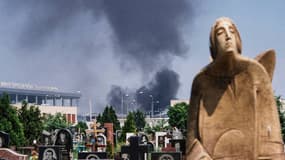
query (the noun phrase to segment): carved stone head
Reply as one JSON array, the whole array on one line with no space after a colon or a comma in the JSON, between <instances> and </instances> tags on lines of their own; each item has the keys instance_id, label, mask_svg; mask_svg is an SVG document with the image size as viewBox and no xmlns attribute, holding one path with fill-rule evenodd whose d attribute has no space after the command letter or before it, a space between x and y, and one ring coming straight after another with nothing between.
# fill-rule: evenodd
<instances>
[{"instance_id":1,"label":"carved stone head","mask_svg":"<svg viewBox=\"0 0 285 160\"><path fill-rule=\"evenodd\" d=\"M236 52L240 54L242 49L241 40L240 35L236 26L230 18L225 17L221 17L216 20L211 29L210 36L210 46L209 46L212 57L214 61L220 52Z\"/></svg>"}]
</instances>

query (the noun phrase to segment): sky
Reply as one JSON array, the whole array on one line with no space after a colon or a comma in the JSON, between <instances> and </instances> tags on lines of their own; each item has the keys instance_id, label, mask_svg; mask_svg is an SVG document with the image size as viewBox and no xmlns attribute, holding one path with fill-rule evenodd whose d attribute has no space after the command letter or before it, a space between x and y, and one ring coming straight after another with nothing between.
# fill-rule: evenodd
<instances>
[{"instance_id":1,"label":"sky","mask_svg":"<svg viewBox=\"0 0 285 160\"><path fill-rule=\"evenodd\" d=\"M236 23L242 39L242 55L253 58L263 51L271 48L275 49L277 59L273 82L273 88L276 95L284 96L285 92L284 84L285 80L283 69L285 65L285 47L284 43L285 31L285 2L281 0L272 1L260 0L250 1L242 0L238 1L230 0L181 0L177 1L169 0L123 0L119 1L105 0L11 0L7 1L0 1L0 45L0 81L33 84L43 86L53 86L65 91L80 91L82 95L78 112L83 114L89 111L89 100L91 100L93 112L101 112L107 104L113 105L120 113L122 100L129 110L137 108L149 110L151 101L160 103L155 104L157 108L165 109L171 99L189 99L193 77L206 65L210 62L209 43L209 36L210 28L216 19L222 16L230 17Z\"/></svg>"}]
</instances>

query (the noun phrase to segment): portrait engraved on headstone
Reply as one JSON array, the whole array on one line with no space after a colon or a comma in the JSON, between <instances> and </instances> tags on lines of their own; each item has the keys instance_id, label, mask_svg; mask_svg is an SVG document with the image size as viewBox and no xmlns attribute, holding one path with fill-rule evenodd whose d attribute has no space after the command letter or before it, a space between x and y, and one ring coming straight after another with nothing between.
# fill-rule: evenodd
<instances>
[{"instance_id":1,"label":"portrait engraved on headstone","mask_svg":"<svg viewBox=\"0 0 285 160\"><path fill-rule=\"evenodd\" d=\"M53 148L49 148L45 150L43 154L43 160L57 160L57 155L54 149Z\"/></svg>"},{"instance_id":2,"label":"portrait engraved on headstone","mask_svg":"<svg viewBox=\"0 0 285 160\"><path fill-rule=\"evenodd\" d=\"M160 156L159 159L160 160L174 160L174 157L168 154L164 154Z\"/></svg>"},{"instance_id":3,"label":"portrait engraved on headstone","mask_svg":"<svg viewBox=\"0 0 285 160\"><path fill-rule=\"evenodd\" d=\"M65 149L69 152L71 151L73 147L72 136L71 132L67 129L61 129L57 132L56 137L55 145L61 145L65 147Z\"/></svg>"},{"instance_id":4,"label":"portrait engraved on headstone","mask_svg":"<svg viewBox=\"0 0 285 160\"><path fill-rule=\"evenodd\" d=\"M98 157L98 156L94 154L91 154L87 156L86 160L93 160L100 159L100 157Z\"/></svg>"}]
</instances>

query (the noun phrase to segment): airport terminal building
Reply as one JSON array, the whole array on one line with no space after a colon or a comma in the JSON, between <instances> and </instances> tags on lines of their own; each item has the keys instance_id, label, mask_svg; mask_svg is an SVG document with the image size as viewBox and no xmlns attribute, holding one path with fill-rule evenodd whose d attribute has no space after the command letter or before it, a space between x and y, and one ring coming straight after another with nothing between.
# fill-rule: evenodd
<instances>
[{"instance_id":1,"label":"airport terminal building","mask_svg":"<svg viewBox=\"0 0 285 160\"><path fill-rule=\"evenodd\" d=\"M75 92L68 92L62 91L55 87L37 86L38 85L25 84L6 82L0 82L0 94L6 93L9 95L11 104L14 106L19 107L21 106L22 101L26 101L31 105L38 106L42 114L51 114L53 115L58 112L66 116L67 121L71 123L77 123L77 108L79 104L79 100L82 94L79 91Z\"/></svg>"}]
</instances>

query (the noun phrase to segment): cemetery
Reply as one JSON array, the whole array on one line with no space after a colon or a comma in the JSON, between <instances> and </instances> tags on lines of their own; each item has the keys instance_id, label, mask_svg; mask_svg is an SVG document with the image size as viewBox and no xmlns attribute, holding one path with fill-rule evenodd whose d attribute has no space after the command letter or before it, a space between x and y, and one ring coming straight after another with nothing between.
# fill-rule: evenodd
<instances>
[{"instance_id":1,"label":"cemetery","mask_svg":"<svg viewBox=\"0 0 285 160\"><path fill-rule=\"evenodd\" d=\"M185 137L179 129L175 127L172 128L168 126L166 130L148 132L133 130L133 132L126 132L124 135L121 130L114 132L113 127L113 123L104 123L102 124L95 119L89 123L88 129L74 131L74 128L58 128L51 132L45 131L42 132L38 142L36 142L31 146L13 148L9 145L10 137L8 133L1 131L0 134L0 157L3 159L16 159L29 160L27 159L36 160L36 159L43 160L58 160L95 159L134 160L182 160L185 153Z\"/></svg>"}]
</instances>

